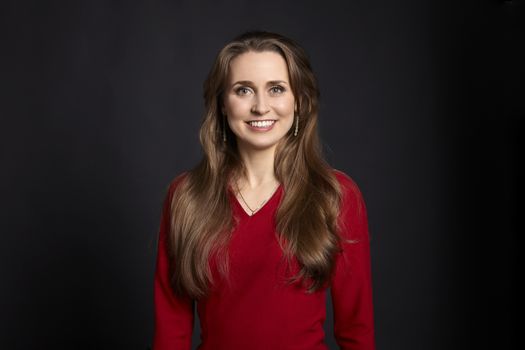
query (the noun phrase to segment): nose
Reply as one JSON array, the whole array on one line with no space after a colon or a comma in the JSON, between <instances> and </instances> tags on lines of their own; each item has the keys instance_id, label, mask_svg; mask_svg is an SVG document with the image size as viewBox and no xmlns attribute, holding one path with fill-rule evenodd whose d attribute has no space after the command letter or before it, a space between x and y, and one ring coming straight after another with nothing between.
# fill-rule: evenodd
<instances>
[{"instance_id":1,"label":"nose","mask_svg":"<svg viewBox=\"0 0 525 350\"><path fill-rule=\"evenodd\" d=\"M254 100L254 104L252 107L251 112L258 115L263 115L269 112L270 111L269 106L266 99L263 95L264 94L257 94L255 99Z\"/></svg>"}]
</instances>

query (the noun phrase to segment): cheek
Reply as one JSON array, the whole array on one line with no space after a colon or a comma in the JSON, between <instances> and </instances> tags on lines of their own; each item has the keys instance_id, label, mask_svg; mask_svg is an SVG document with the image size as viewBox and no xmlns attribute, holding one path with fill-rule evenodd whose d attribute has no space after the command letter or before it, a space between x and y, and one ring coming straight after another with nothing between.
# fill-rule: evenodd
<instances>
[{"instance_id":1,"label":"cheek","mask_svg":"<svg viewBox=\"0 0 525 350\"><path fill-rule=\"evenodd\" d=\"M233 117L240 114L245 114L247 110L248 112L250 109L250 104L248 100L242 99L230 98L225 101L225 109L227 114Z\"/></svg>"},{"instance_id":2,"label":"cheek","mask_svg":"<svg viewBox=\"0 0 525 350\"><path fill-rule=\"evenodd\" d=\"M274 106L275 109L279 111L280 114L284 115L293 114L294 112L294 100L292 99L284 99L277 101L275 105Z\"/></svg>"}]
</instances>

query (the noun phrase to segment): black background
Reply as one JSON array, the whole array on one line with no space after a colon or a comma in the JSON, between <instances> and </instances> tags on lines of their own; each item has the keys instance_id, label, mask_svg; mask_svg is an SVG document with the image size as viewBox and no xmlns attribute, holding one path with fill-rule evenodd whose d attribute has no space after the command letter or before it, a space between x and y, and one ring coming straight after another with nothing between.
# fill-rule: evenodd
<instances>
[{"instance_id":1,"label":"black background","mask_svg":"<svg viewBox=\"0 0 525 350\"><path fill-rule=\"evenodd\" d=\"M321 87L320 131L328 161L354 178L366 198L370 223L377 344L379 349L512 349L517 347L519 229L524 228L516 206L523 189L517 178L522 175L524 100L524 15L521 1L414 1L410 0L249 2L243 1L4 1L1 5L0 195L2 204L0 254L0 349L147 349L153 331L153 272L161 202L170 179L195 165L202 155L197 135L202 113L202 83L218 50L230 39L249 28L280 32L297 40L308 50ZM329 312L326 326L328 343L334 350Z\"/></svg>"}]
</instances>

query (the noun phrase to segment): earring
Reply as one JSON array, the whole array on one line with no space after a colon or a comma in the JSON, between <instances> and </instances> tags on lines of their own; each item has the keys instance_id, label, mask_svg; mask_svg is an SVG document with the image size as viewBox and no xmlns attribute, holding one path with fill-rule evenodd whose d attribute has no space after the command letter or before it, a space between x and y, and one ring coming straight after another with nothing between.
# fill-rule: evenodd
<instances>
[{"instance_id":1,"label":"earring","mask_svg":"<svg viewBox=\"0 0 525 350\"><path fill-rule=\"evenodd\" d=\"M223 125L222 130L223 142L226 143L226 126L225 119L226 121L226 116L225 116L221 119L223 119Z\"/></svg>"},{"instance_id":2,"label":"earring","mask_svg":"<svg viewBox=\"0 0 525 350\"><path fill-rule=\"evenodd\" d=\"M296 115L296 123L294 132L294 136L297 136L299 124L299 117L300 116Z\"/></svg>"}]
</instances>

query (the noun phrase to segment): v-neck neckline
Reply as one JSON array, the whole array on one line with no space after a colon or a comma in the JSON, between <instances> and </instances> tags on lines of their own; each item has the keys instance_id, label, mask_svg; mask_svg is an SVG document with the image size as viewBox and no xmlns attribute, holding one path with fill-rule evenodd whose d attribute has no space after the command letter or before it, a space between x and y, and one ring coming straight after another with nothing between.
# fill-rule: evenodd
<instances>
[{"instance_id":1,"label":"v-neck neckline","mask_svg":"<svg viewBox=\"0 0 525 350\"><path fill-rule=\"evenodd\" d=\"M237 207L242 214L243 217L248 218L252 218L256 216L261 212L265 210L269 205L271 203L275 200L282 189L282 184L280 183L271 196L264 204L263 206L259 208L256 212L251 215L246 211L239 201L235 194L235 192L231 186L229 184L228 189L230 194Z\"/></svg>"}]
</instances>

